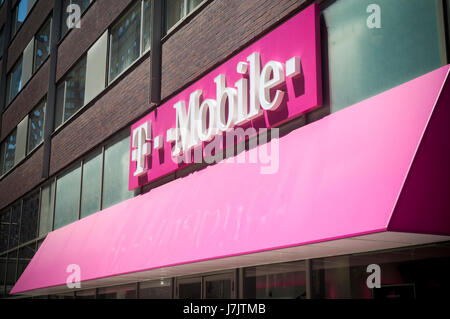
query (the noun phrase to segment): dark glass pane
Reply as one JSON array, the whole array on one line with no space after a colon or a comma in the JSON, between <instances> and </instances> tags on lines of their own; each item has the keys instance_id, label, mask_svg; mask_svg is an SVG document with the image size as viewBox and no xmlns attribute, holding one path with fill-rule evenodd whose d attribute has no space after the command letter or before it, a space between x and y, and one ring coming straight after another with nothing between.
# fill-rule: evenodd
<instances>
[{"instance_id":1,"label":"dark glass pane","mask_svg":"<svg viewBox=\"0 0 450 319\"><path fill-rule=\"evenodd\" d=\"M36 252L36 245L34 242L33 244L23 247L19 249L18 264L17 274L17 278L18 280L23 273L31 260L34 256Z\"/></svg>"},{"instance_id":2,"label":"dark glass pane","mask_svg":"<svg viewBox=\"0 0 450 319\"><path fill-rule=\"evenodd\" d=\"M90 290L80 291L76 292L76 299L96 299L96 289L92 289Z\"/></svg>"},{"instance_id":3,"label":"dark glass pane","mask_svg":"<svg viewBox=\"0 0 450 319\"><path fill-rule=\"evenodd\" d=\"M244 298L269 299L306 299L306 279L305 262L302 261L296 262L253 267L245 269L244 280Z\"/></svg>"},{"instance_id":4,"label":"dark glass pane","mask_svg":"<svg viewBox=\"0 0 450 319\"><path fill-rule=\"evenodd\" d=\"M370 0L340 0L332 2L330 6L323 10L325 49L326 55L328 70L325 70L328 75L329 97L332 112L334 112L392 88L402 83L406 82L446 64L442 55L444 43L440 42L440 21L437 0L380 0L375 3L381 8L381 28L370 28L367 23L372 13L366 13L367 7L375 2Z\"/></svg>"},{"instance_id":5,"label":"dark glass pane","mask_svg":"<svg viewBox=\"0 0 450 319\"><path fill-rule=\"evenodd\" d=\"M7 261L7 257L6 255L2 255L1 257L0 255L0 299L2 294L1 290L5 288L4 287L6 283L6 277Z\"/></svg>"},{"instance_id":6,"label":"dark glass pane","mask_svg":"<svg viewBox=\"0 0 450 319\"><path fill-rule=\"evenodd\" d=\"M0 213L0 253L4 252L8 250L8 242L9 236L10 222L10 218L11 214L10 213L10 209L8 208Z\"/></svg>"},{"instance_id":7,"label":"dark glass pane","mask_svg":"<svg viewBox=\"0 0 450 319\"><path fill-rule=\"evenodd\" d=\"M84 105L85 86L86 74L86 58L84 57L77 65L65 78L65 99L64 118L64 122L70 118L74 114Z\"/></svg>"},{"instance_id":8,"label":"dark glass pane","mask_svg":"<svg viewBox=\"0 0 450 319\"><path fill-rule=\"evenodd\" d=\"M13 68L8 77L8 86L9 86L7 94L8 94L8 103L12 101L20 91L22 87L22 56L17 63Z\"/></svg>"},{"instance_id":9,"label":"dark glass pane","mask_svg":"<svg viewBox=\"0 0 450 319\"><path fill-rule=\"evenodd\" d=\"M10 169L14 167L15 161L16 140L16 131L14 131L4 142L4 146L3 171L4 173L8 172Z\"/></svg>"},{"instance_id":10,"label":"dark glass pane","mask_svg":"<svg viewBox=\"0 0 450 319\"><path fill-rule=\"evenodd\" d=\"M37 234L39 207L39 191L28 197L23 200L23 204L21 221L20 234L20 244L26 243L36 238Z\"/></svg>"},{"instance_id":11,"label":"dark glass pane","mask_svg":"<svg viewBox=\"0 0 450 319\"><path fill-rule=\"evenodd\" d=\"M103 288L99 289L98 296L97 294L97 299L136 299L136 284L130 284L132 285L127 285L115 287Z\"/></svg>"},{"instance_id":12,"label":"dark glass pane","mask_svg":"<svg viewBox=\"0 0 450 319\"><path fill-rule=\"evenodd\" d=\"M19 243L20 218L21 214L21 203L19 202L12 206L10 230L9 247L8 249L11 249L17 247Z\"/></svg>"},{"instance_id":13,"label":"dark glass pane","mask_svg":"<svg viewBox=\"0 0 450 319\"><path fill-rule=\"evenodd\" d=\"M450 284L450 275L448 271L450 264L450 243L429 246L344 256L335 257L313 260L312 292L314 298L329 298L388 299L449 299L450 293L447 288ZM374 264L380 266L380 274L381 288L370 289L367 285L367 279L372 272L368 273L367 267Z\"/></svg>"},{"instance_id":14,"label":"dark glass pane","mask_svg":"<svg viewBox=\"0 0 450 319\"><path fill-rule=\"evenodd\" d=\"M187 282L185 283L181 282L178 284L179 298L180 299L201 299L201 282L200 280L197 282Z\"/></svg>"},{"instance_id":15,"label":"dark glass pane","mask_svg":"<svg viewBox=\"0 0 450 319\"><path fill-rule=\"evenodd\" d=\"M54 127L55 131L63 122L64 110L64 103L65 87L65 83L64 81L58 85L57 90L56 96L55 115L55 120Z\"/></svg>"},{"instance_id":16,"label":"dark glass pane","mask_svg":"<svg viewBox=\"0 0 450 319\"><path fill-rule=\"evenodd\" d=\"M74 293L65 293L67 294L54 295L50 295L49 294L48 299L75 299Z\"/></svg>"},{"instance_id":17,"label":"dark glass pane","mask_svg":"<svg viewBox=\"0 0 450 319\"><path fill-rule=\"evenodd\" d=\"M34 59L34 72L38 69L40 65L42 65L50 53L50 35L51 23L51 19L48 19L41 29L38 32L35 36Z\"/></svg>"},{"instance_id":18,"label":"dark glass pane","mask_svg":"<svg viewBox=\"0 0 450 319\"><path fill-rule=\"evenodd\" d=\"M232 283L231 279L222 279L220 280L206 280L205 285L205 290L206 288L205 295L206 299L231 299L231 287Z\"/></svg>"},{"instance_id":19,"label":"dark glass pane","mask_svg":"<svg viewBox=\"0 0 450 319\"><path fill-rule=\"evenodd\" d=\"M144 3L144 9L143 32L143 52L144 52L150 48L151 44L151 0L145 0Z\"/></svg>"},{"instance_id":20,"label":"dark glass pane","mask_svg":"<svg viewBox=\"0 0 450 319\"><path fill-rule=\"evenodd\" d=\"M184 17L185 13L185 7L184 0L166 0L165 2L166 18L166 31L170 30L176 23Z\"/></svg>"},{"instance_id":21,"label":"dark glass pane","mask_svg":"<svg viewBox=\"0 0 450 319\"><path fill-rule=\"evenodd\" d=\"M110 73L109 81L113 80L120 74L138 58L140 54L141 2L137 1L135 5L123 16L115 26L111 28L110 35L110 68L109 75Z\"/></svg>"},{"instance_id":22,"label":"dark glass pane","mask_svg":"<svg viewBox=\"0 0 450 319\"><path fill-rule=\"evenodd\" d=\"M140 283L139 288L140 286L139 297L141 299L172 299L172 289L171 280L159 280L157 281L153 281Z\"/></svg>"},{"instance_id":23,"label":"dark glass pane","mask_svg":"<svg viewBox=\"0 0 450 319\"><path fill-rule=\"evenodd\" d=\"M28 139L28 152L30 152L36 148L43 140L43 135L45 116L46 106L46 102L42 102L31 112L29 116Z\"/></svg>"},{"instance_id":24,"label":"dark glass pane","mask_svg":"<svg viewBox=\"0 0 450 319\"><path fill-rule=\"evenodd\" d=\"M16 282L16 275L17 259L17 255L18 251L16 249L16 251L8 253L7 258L7 264L6 281L6 285L12 287Z\"/></svg>"}]
</instances>

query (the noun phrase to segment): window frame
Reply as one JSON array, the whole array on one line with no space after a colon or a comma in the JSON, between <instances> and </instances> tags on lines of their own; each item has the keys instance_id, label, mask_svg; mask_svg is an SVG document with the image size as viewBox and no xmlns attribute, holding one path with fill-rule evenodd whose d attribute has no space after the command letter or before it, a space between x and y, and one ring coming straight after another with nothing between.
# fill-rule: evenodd
<instances>
[{"instance_id":1,"label":"window frame","mask_svg":"<svg viewBox=\"0 0 450 319\"><path fill-rule=\"evenodd\" d=\"M19 0L15 5L12 10L13 20L11 23L11 33L10 44L14 39L15 37L21 29L23 25L24 25L32 11L35 7L39 0ZM29 2L33 1L33 3L26 14L24 20L18 28L17 26L18 12L18 8L20 4L23 1L27 1L27 6Z\"/></svg>"},{"instance_id":2,"label":"window frame","mask_svg":"<svg viewBox=\"0 0 450 319\"><path fill-rule=\"evenodd\" d=\"M163 17L164 22L163 23L164 28L163 32L164 34L161 40L165 40L166 37L175 32L182 25L189 19L194 15L198 13L204 6L212 0L204 0L200 3L192 10L188 13L188 0L184 0L184 10L183 17L175 23L172 27L168 28L167 19L168 10L167 3L167 2L171 0L165 0L163 3L163 8L164 12Z\"/></svg>"},{"instance_id":3,"label":"window frame","mask_svg":"<svg viewBox=\"0 0 450 319\"><path fill-rule=\"evenodd\" d=\"M34 43L33 44L33 48L32 75L33 75L38 72L40 68L44 65L47 60L51 55L51 44L52 36L53 22L53 14L51 13L46 19L35 34L33 38ZM36 56L38 39L37 41L37 36L46 26L48 22L49 24L49 47L50 49L47 56L43 59L41 64L37 67L36 64L37 59Z\"/></svg>"}]
</instances>

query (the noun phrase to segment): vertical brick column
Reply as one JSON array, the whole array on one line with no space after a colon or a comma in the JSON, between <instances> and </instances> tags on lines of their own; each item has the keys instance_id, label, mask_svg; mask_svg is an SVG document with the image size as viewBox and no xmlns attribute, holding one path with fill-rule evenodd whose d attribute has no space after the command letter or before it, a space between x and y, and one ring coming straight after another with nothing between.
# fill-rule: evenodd
<instances>
[{"instance_id":1,"label":"vertical brick column","mask_svg":"<svg viewBox=\"0 0 450 319\"><path fill-rule=\"evenodd\" d=\"M5 0L4 6L6 6L6 19L5 26L3 30L4 42L2 59L2 63L0 79L0 131L1 133L2 117L3 111L6 105L6 89L7 87L6 83L7 79L7 71L8 49L10 40L12 21L12 16L11 9L13 0Z\"/></svg>"},{"instance_id":2,"label":"vertical brick column","mask_svg":"<svg viewBox=\"0 0 450 319\"><path fill-rule=\"evenodd\" d=\"M62 18L62 0L54 0L53 7L53 15L51 32L50 55L50 65L46 112L45 117L44 140L44 149L42 171L42 178L49 178L51 147L51 135L54 129L54 122L56 102L56 75L58 52L58 44L60 37Z\"/></svg>"}]
</instances>

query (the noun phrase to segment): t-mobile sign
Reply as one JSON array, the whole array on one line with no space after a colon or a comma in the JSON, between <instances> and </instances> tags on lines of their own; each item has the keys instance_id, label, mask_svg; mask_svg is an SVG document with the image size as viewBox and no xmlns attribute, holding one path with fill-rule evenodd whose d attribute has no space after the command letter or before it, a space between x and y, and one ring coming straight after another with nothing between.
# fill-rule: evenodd
<instances>
[{"instance_id":1,"label":"t-mobile sign","mask_svg":"<svg viewBox=\"0 0 450 319\"><path fill-rule=\"evenodd\" d=\"M193 163L204 160L234 146L224 142L231 136L234 144L239 143L239 138L235 132L238 129L245 132L259 132L274 128L287 121L304 114L320 106L322 102L319 9L317 5L313 4L263 37L163 104L132 126L131 139L129 189L135 189ZM214 151L205 152L211 145L220 141L220 147L209 148ZM245 139L252 138L252 133L242 135Z\"/></svg>"}]
</instances>

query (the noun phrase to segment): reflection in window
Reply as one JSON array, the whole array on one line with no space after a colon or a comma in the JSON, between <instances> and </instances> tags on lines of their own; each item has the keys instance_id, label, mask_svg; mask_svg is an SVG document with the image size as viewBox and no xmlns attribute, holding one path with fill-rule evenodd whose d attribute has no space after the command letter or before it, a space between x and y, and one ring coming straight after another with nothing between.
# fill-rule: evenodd
<instances>
[{"instance_id":1,"label":"reflection in window","mask_svg":"<svg viewBox=\"0 0 450 319\"><path fill-rule=\"evenodd\" d=\"M166 31L170 30L174 26L181 20L199 6L204 0L165 0L166 22Z\"/></svg>"},{"instance_id":2,"label":"reflection in window","mask_svg":"<svg viewBox=\"0 0 450 319\"><path fill-rule=\"evenodd\" d=\"M55 184L53 181L51 183L43 187L41 191L41 196L39 226L39 237L44 236L52 230L53 224L54 199Z\"/></svg>"},{"instance_id":3,"label":"reflection in window","mask_svg":"<svg viewBox=\"0 0 450 319\"><path fill-rule=\"evenodd\" d=\"M140 54L140 42L141 20L141 2L137 1L135 5L128 11L110 31L110 60L109 81L112 81L137 59Z\"/></svg>"},{"instance_id":4,"label":"reflection in window","mask_svg":"<svg viewBox=\"0 0 450 319\"><path fill-rule=\"evenodd\" d=\"M18 246L19 244L19 234L20 226L21 206L21 202L19 201L12 206L11 213L11 221L10 228L9 241L8 248L9 250L14 248Z\"/></svg>"},{"instance_id":5,"label":"reflection in window","mask_svg":"<svg viewBox=\"0 0 450 319\"><path fill-rule=\"evenodd\" d=\"M48 19L42 27L35 36L34 57L34 72L42 65L50 53L50 37L51 19Z\"/></svg>"},{"instance_id":6,"label":"reflection in window","mask_svg":"<svg viewBox=\"0 0 450 319\"><path fill-rule=\"evenodd\" d=\"M80 109L84 104L86 74L86 57L83 57L81 61L67 74L57 88L56 107L55 124L55 128L57 128L66 121Z\"/></svg>"},{"instance_id":7,"label":"reflection in window","mask_svg":"<svg viewBox=\"0 0 450 319\"><path fill-rule=\"evenodd\" d=\"M17 32L18 30L25 20L27 16L31 10L33 6L38 0L21 0L16 6L14 10L14 19L12 23L12 27L11 31L13 37Z\"/></svg>"},{"instance_id":8,"label":"reflection in window","mask_svg":"<svg viewBox=\"0 0 450 319\"><path fill-rule=\"evenodd\" d=\"M97 299L136 299L136 284L130 284L132 285L127 285L115 287L103 288L99 289L98 292Z\"/></svg>"},{"instance_id":9,"label":"reflection in window","mask_svg":"<svg viewBox=\"0 0 450 319\"><path fill-rule=\"evenodd\" d=\"M31 244L26 246L19 249L18 256L18 262L17 275L17 279L20 278L20 277L25 270L28 265L33 257L34 257L36 250L35 248L36 246L35 242Z\"/></svg>"},{"instance_id":10,"label":"reflection in window","mask_svg":"<svg viewBox=\"0 0 450 319\"><path fill-rule=\"evenodd\" d=\"M374 2L370 0L340 0L333 3L322 11L325 29L322 34L326 34L324 46L327 53L328 76L329 96L332 111L334 112L368 98L435 69L445 64L441 48L445 44L440 42L440 23L438 5L438 1L422 0L381 0L376 3L382 7L382 27L378 29L374 28L368 28L366 22L368 15L364 14L368 6Z\"/></svg>"},{"instance_id":11,"label":"reflection in window","mask_svg":"<svg viewBox=\"0 0 450 319\"><path fill-rule=\"evenodd\" d=\"M286 263L280 264L259 266L245 269L244 278L244 298L257 299L306 299L306 277L305 264L304 260L299 262Z\"/></svg>"},{"instance_id":12,"label":"reflection in window","mask_svg":"<svg viewBox=\"0 0 450 319\"><path fill-rule=\"evenodd\" d=\"M7 259L6 280L6 289L8 293L13 287L16 282L16 277L17 261L18 251L16 250L7 254Z\"/></svg>"},{"instance_id":13,"label":"reflection in window","mask_svg":"<svg viewBox=\"0 0 450 319\"><path fill-rule=\"evenodd\" d=\"M8 250L8 246L9 234L11 210L8 208L0 213L0 254Z\"/></svg>"},{"instance_id":14,"label":"reflection in window","mask_svg":"<svg viewBox=\"0 0 450 319\"><path fill-rule=\"evenodd\" d=\"M27 152L29 153L33 150L42 142L43 138L44 122L45 118L46 102L44 101L39 104L29 115L28 140L28 148Z\"/></svg>"},{"instance_id":15,"label":"reflection in window","mask_svg":"<svg viewBox=\"0 0 450 319\"><path fill-rule=\"evenodd\" d=\"M40 193L37 192L23 200L23 204L21 217L20 236L20 244L26 243L36 238L37 236L38 219L39 209L39 197Z\"/></svg>"},{"instance_id":16,"label":"reflection in window","mask_svg":"<svg viewBox=\"0 0 450 319\"><path fill-rule=\"evenodd\" d=\"M61 28L61 37L65 37L63 36L69 31L67 22L69 18L69 16L73 11L69 10L68 12L68 6L74 4L72 5L77 5L81 8L80 13L83 14L87 9L92 1L93 0L63 0L63 4L62 6L63 10Z\"/></svg>"},{"instance_id":17,"label":"reflection in window","mask_svg":"<svg viewBox=\"0 0 450 319\"><path fill-rule=\"evenodd\" d=\"M67 225L77 220L79 215L80 182L81 168L78 166L59 178L58 177L56 188L56 195L54 229L57 229Z\"/></svg>"},{"instance_id":18,"label":"reflection in window","mask_svg":"<svg viewBox=\"0 0 450 319\"><path fill-rule=\"evenodd\" d=\"M2 149L1 153L2 157L0 161L2 165L1 170L2 173L5 173L9 171L14 166L15 162L16 139L16 130L9 136L8 136L2 144Z\"/></svg>"},{"instance_id":19,"label":"reflection in window","mask_svg":"<svg viewBox=\"0 0 450 319\"><path fill-rule=\"evenodd\" d=\"M103 209L133 197L134 192L128 190L129 166L129 157L130 137L126 136L114 144L108 146L105 150L104 168Z\"/></svg>"},{"instance_id":20,"label":"reflection in window","mask_svg":"<svg viewBox=\"0 0 450 319\"><path fill-rule=\"evenodd\" d=\"M142 51L144 52L150 49L151 43L151 4L150 0L144 0L143 7L144 5L143 20L143 40L142 38L143 47Z\"/></svg>"},{"instance_id":21,"label":"reflection in window","mask_svg":"<svg viewBox=\"0 0 450 319\"><path fill-rule=\"evenodd\" d=\"M312 260L312 293L314 298L329 298L388 299L448 299L450 295L448 288L450 284L450 275L448 271L450 264L450 244L437 244L430 246L391 250L391 251L367 253L319 259ZM373 264L379 265L381 269L381 288L371 289L367 287L367 266Z\"/></svg>"},{"instance_id":22,"label":"reflection in window","mask_svg":"<svg viewBox=\"0 0 450 319\"><path fill-rule=\"evenodd\" d=\"M7 84L7 103L9 103L15 98L22 88L22 57L21 57L8 75Z\"/></svg>"},{"instance_id":23,"label":"reflection in window","mask_svg":"<svg viewBox=\"0 0 450 319\"><path fill-rule=\"evenodd\" d=\"M172 299L172 287L170 278L165 280L161 280L145 282L139 284L139 299Z\"/></svg>"},{"instance_id":24,"label":"reflection in window","mask_svg":"<svg viewBox=\"0 0 450 319\"><path fill-rule=\"evenodd\" d=\"M86 160L83 165L83 177L82 188L81 211L81 219L99 211L100 209L101 183L102 161L102 154L100 151L99 154L94 155L91 159Z\"/></svg>"}]
</instances>

